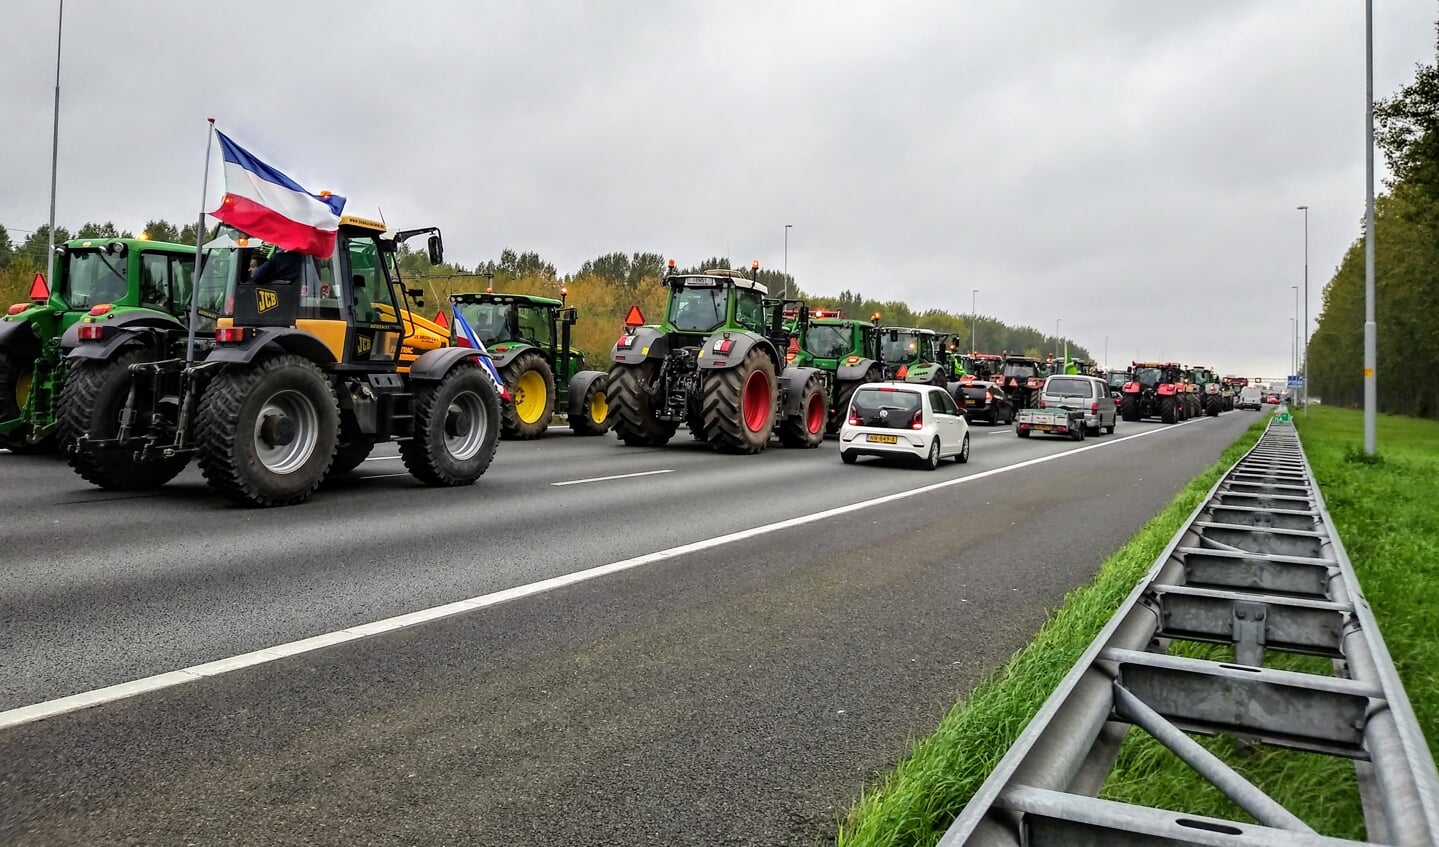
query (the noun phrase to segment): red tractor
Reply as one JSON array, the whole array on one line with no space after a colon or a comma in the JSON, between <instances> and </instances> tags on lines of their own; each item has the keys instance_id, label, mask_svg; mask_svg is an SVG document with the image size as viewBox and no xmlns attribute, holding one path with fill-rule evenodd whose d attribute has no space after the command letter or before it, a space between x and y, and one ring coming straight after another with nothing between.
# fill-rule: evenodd
<instances>
[{"instance_id":1,"label":"red tractor","mask_svg":"<svg viewBox=\"0 0 1439 847\"><path fill-rule=\"evenodd\" d=\"M1189 418L1189 405L1185 400L1185 383L1182 365L1170 362L1133 362L1130 374L1131 379L1123 385L1122 392L1121 416L1125 421L1134 422L1147 418L1158 417L1167 425Z\"/></svg>"}]
</instances>

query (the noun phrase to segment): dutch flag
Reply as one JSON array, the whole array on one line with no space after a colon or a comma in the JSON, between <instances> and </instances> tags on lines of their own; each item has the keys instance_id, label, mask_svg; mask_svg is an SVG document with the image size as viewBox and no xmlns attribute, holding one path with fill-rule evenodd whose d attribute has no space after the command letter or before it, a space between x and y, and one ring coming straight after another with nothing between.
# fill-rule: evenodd
<instances>
[{"instance_id":1,"label":"dutch flag","mask_svg":"<svg viewBox=\"0 0 1439 847\"><path fill-rule=\"evenodd\" d=\"M497 390L504 400L511 399L509 392L499 375L487 350L483 344L458 308L453 310L455 328L460 345L472 348L480 352L478 358L482 367L494 382Z\"/></svg>"},{"instance_id":2,"label":"dutch flag","mask_svg":"<svg viewBox=\"0 0 1439 847\"><path fill-rule=\"evenodd\" d=\"M326 191L312 193L275 168L261 161L218 130L212 130L212 154L219 152L221 167L212 170L206 189L205 212L251 236L287 250L327 259L333 254L340 217L346 199Z\"/></svg>"}]
</instances>

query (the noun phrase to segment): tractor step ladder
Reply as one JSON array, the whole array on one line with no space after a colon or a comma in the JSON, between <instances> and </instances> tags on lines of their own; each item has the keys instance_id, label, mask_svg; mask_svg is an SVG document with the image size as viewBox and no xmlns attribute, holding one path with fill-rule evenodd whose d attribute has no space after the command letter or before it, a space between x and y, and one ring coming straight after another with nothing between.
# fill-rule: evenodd
<instances>
[{"instance_id":1,"label":"tractor step ladder","mask_svg":"<svg viewBox=\"0 0 1439 847\"><path fill-rule=\"evenodd\" d=\"M1190 845L1439 845L1439 780L1433 760L1292 426L1276 415L1258 444L1221 479L1053 693L939 842L944 847L1079 845L1142 847ZM1190 734L1229 734L1246 741L1354 759L1368 842L1322 836L1194 740ZM1147 732L1259 823L1196 816L1096 798L1130 727ZM1269 650L1331 658L1333 676L1262 667ZM1172 640L1232 645L1235 662L1214 662L1165 654Z\"/></svg>"}]
</instances>

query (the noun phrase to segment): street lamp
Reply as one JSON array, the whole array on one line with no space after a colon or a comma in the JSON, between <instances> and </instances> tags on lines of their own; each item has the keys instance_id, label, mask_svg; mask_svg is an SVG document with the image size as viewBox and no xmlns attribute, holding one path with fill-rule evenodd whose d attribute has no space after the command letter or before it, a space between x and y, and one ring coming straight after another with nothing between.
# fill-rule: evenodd
<instances>
[{"instance_id":1,"label":"street lamp","mask_svg":"<svg viewBox=\"0 0 1439 847\"><path fill-rule=\"evenodd\" d=\"M1291 286L1295 294L1294 333L1292 367L1291 374L1297 375L1299 370L1299 350L1298 333L1300 325L1299 320L1299 285Z\"/></svg>"},{"instance_id":2,"label":"street lamp","mask_svg":"<svg viewBox=\"0 0 1439 847\"><path fill-rule=\"evenodd\" d=\"M1297 356L1297 324L1298 322L1296 317L1289 318L1291 325L1291 338L1289 339L1291 344L1291 375L1295 369L1295 364Z\"/></svg>"},{"instance_id":3,"label":"street lamp","mask_svg":"<svg viewBox=\"0 0 1439 847\"><path fill-rule=\"evenodd\" d=\"M1056 340L1055 355L1056 362L1059 358L1060 340L1059 341L1060 333L1060 325L1061 319L1056 318L1056 332L1055 336Z\"/></svg>"},{"instance_id":4,"label":"street lamp","mask_svg":"<svg viewBox=\"0 0 1439 847\"><path fill-rule=\"evenodd\" d=\"M791 224L784 224L784 231L785 242L784 251L785 296L787 300L790 295L790 282L787 265L788 243L788 236L789 230L794 226Z\"/></svg>"},{"instance_id":5,"label":"street lamp","mask_svg":"<svg viewBox=\"0 0 1439 847\"><path fill-rule=\"evenodd\" d=\"M1108 369L1108 350L1109 336L1105 336L1104 345L1104 367L1107 372Z\"/></svg>"},{"instance_id":6,"label":"street lamp","mask_svg":"<svg viewBox=\"0 0 1439 847\"><path fill-rule=\"evenodd\" d=\"M1304 212L1304 314L1303 337L1303 363L1304 367L1303 398L1304 412L1307 416L1308 408L1308 370L1307 345L1309 330L1308 305L1308 255L1309 251L1308 228L1308 205L1301 205L1296 208Z\"/></svg>"},{"instance_id":7,"label":"street lamp","mask_svg":"<svg viewBox=\"0 0 1439 847\"><path fill-rule=\"evenodd\" d=\"M972 305L971 328L971 353L977 352L977 338L976 331L977 311L976 306L978 289L972 289Z\"/></svg>"},{"instance_id":8,"label":"street lamp","mask_svg":"<svg viewBox=\"0 0 1439 847\"><path fill-rule=\"evenodd\" d=\"M1377 397L1376 369L1377 365L1377 331L1375 311L1375 238L1373 76L1373 0L1365 0L1366 66L1366 203L1365 226L1365 306L1363 374L1364 404L1363 448L1366 455L1376 455Z\"/></svg>"},{"instance_id":9,"label":"street lamp","mask_svg":"<svg viewBox=\"0 0 1439 847\"><path fill-rule=\"evenodd\" d=\"M63 27L63 0L60 0L57 21L57 48L52 139L52 173L50 199L50 208L47 239L47 250L44 260L44 270L48 286L53 287L54 282L51 278L54 261L55 239L56 196L58 165L58 125L60 98L60 70Z\"/></svg>"}]
</instances>

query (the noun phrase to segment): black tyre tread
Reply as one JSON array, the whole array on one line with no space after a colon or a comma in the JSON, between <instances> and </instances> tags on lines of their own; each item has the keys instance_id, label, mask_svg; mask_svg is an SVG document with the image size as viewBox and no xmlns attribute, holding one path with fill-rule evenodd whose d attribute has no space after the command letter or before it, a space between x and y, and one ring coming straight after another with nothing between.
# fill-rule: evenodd
<instances>
[{"instance_id":1,"label":"black tyre tread","mask_svg":"<svg viewBox=\"0 0 1439 847\"><path fill-rule=\"evenodd\" d=\"M585 394L581 401L581 414L577 416L572 416L569 422L572 433L578 436L595 436L604 434L612 428L614 419L612 414L607 413L605 420L597 424L590 417L589 410L595 397L598 393L606 393L608 403L608 375L604 374L594 379L586 389Z\"/></svg>"},{"instance_id":2,"label":"black tyre tread","mask_svg":"<svg viewBox=\"0 0 1439 847\"><path fill-rule=\"evenodd\" d=\"M702 397L701 412L711 445L721 452L741 454L759 453L766 448L777 423L774 409L777 384L773 361L761 348L752 348L741 363L735 367L706 372L702 380ZM750 374L757 370L766 372L770 387L770 412L769 426L757 432L750 432L741 415L742 389Z\"/></svg>"},{"instance_id":3,"label":"black tyre tread","mask_svg":"<svg viewBox=\"0 0 1439 847\"><path fill-rule=\"evenodd\" d=\"M408 471L418 480L428 485L454 487L470 485L477 481L493 462L499 438L503 405L490 377L483 374L478 364L456 365L440 382L415 391L414 437L398 443L400 455ZM442 397L446 388L462 378L473 381L483 400L488 421L487 434L479 456L478 471L458 474L441 466L436 460L436 453L444 448L429 442L431 424L439 406L437 400ZM469 375L478 375L481 379L474 379Z\"/></svg>"},{"instance_id":4,"label":"black tyre tread","mask_svg":"<svg viewBox=\"0 0 1439 847\"><path fill-rule=\"evenodd\" d=\"M1171 397L1166 397L1160 401L1160 417L1163 423L1168 424L1176 423L1177 419L1177 404L1175 399Z\"/></svg>"},{"instance_id":5,"label":"black tyre tread","mask_svg":"<svg viewBox=\"0 0 1439 847\"><path fill-rule=\"evenodd\" d=\"M21 375L26 369L17 356L10 350L0 350L0 421L9 420L19 417L22 410L15 397L15 388ZM7 448L16 453L28 453L37 452L36 445L29 444L25 435L28 428L27 422L14 430L0 434L0 448Z\"/></svg>"},{"instance_id":6,"label":"black tyre tread","mask_svg":"<svg viewBox=\"0 0 1439 847\"><path fill-rule=\"evenodd\" d=\"M334 458L327 476L333 476L350 472L357 468L366 460L373 449L374 443L366 439L358 439L343 442L338 446Z\"/></svg>"},{"instance_id":7,"label":"black tyre tread","mask_svg":"<svg viewBox=\"0 0 1439 847\"><path fill-rule=\"evenodd\" d=\"M538 351L530 350L521 353L502 370L501 376L510 392L514 397L519 378L528 371L535 370L541 374L546 390L546 409L535 423L527 424L520 420L514 402L501 402L502 419L501 436L508 439L533 439L543 434L551 424L555 410L556 396L556 385L554 372L547 360Z\"/></svg>"},{"instance_id":8,"label":"black tyre tread","mask_svg":"<svg viewBox=\"0 0 1439 847\"><path fill-rule=\"evenodd\" d=\"M613 428L618 438L628 445L654 447L663 446L672 438L677 428L676 424L655 419L651 414L649 398L644 389L650 375L645 372L658 366L657 362L649 360L637 365L616 365L611 369L608 379L608 397Z\"/></svg>"},{"instance_id":9,"label":"black tyre tread","mask_svg":"<svg viewBox=\"0 0 1439 847\"><path fill-rule=\"evenodd\" d=\"M835 411L830 417L828 430L831 435L838 433L844 422L852 396L860 385L869 382L877 382L882 380L882 370L877 366L872 366L867 370L864 378L858 381L836 381L834 404Z\"/></svg>"},{"instance_id":10,"label":"black tyre tread","mask_svg":"<svg viewBox=\"0 0 1439 847\"><path fill-rule=\"evenodd\" d=\"M954 456L954 460L956 464L967 464L969 457L969 452L972 446L969 433L966 433L963 438L961 451Z\"/></svg>"},{"instance_id":11,"label":"black tyre tread","mask_svg":"<svg viewBox=\"0 0 1439 847\"><path fill-rule=\"evenodd\" d=\"M1211 417L1218 417L1223 410L1222 405L1222 400L1216 397L1209 399L1206 403L1205 413Z\"/></svg>"},{"instance_id":12,"label":"black tyre tread","mask_svg":"<svg viewBox=\"0 0 1439 847\"><path fill-rule=\"evenodd\" d=\"M67 463L86 481L106 490L146 490L160 487L180 473L188 463L188 457L155 460L144 464L136 463L131 456L119 451L101 452L78 446L79 436L96 433L106 412L95 407L106 387L114 380L124 379L123 393L128 394L129 366L143 358L143 350L136 349L121 352L113 359L101 361L81 360L69 367L61 390L59 404L61 412L57 428L60 441L67 445L66 453ZM118 419L112 429L99 434L109 435L118 430Z\"/></svg>"},{"instance_id":13,"label":"black tyre tread","mask_svg":"<svg viewBox=\"0 0 1439 847\"><path fill-rule=\"evenodd\" d=\"M1121 416L1124 421L1131 422L1135 422L1140 420L1140 414L1137 399L1130 397L1125 397L1121 404Z\"/></svg>"},{"instance_id":14,"label":"black tyre tread","mask_svg":"<svg viewBox=\"0 0 1439 847\"><path fill-rule=\"evenodd\" d=\"M810 449L819 447L823 442L827 427L827 420L818 433L809 433L807 425L807 409L812 397L818 395L821 402L826 404L827 413L827 398L822 377L816 373L807 380L801 394L799 415L786 417L777 427L782 445L788 448Z\"/></svg>"},{"instance_id":15,"label":"black tyre tread","mask_svg":"<svg viewBox=\"0 0 1439 847\"><path fill-rule=\"evenodd\" d=\"M333 447L322 469L304 489L283 496L275 496L259 490L240 468L235 448L240 422L240 408L256 384L279 367L296 366L312 372L327 388L325 394L332 406L335 428L333 443L338 448L340 408L323 371L308 359L295 355L283 354L268 357L244 367L223 371L211 380L198 407L195 426L195 441L200 469L210 486L227 499L240 505L266 507L295 505L308 499L330 473L336 455Z\"/></svg>"}]
</instances>

